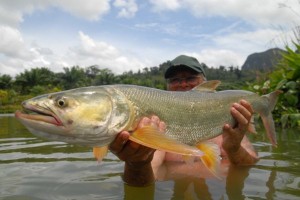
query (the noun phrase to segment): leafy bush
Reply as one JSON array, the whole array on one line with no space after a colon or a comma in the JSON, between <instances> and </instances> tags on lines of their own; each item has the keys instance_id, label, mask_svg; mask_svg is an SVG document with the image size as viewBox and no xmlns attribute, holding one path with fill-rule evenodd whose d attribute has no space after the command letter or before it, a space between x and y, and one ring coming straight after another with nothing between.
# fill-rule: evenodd
<instances>
[{"instance_id":1,"label":"leafy bush","mask_svg":"<svg viewBox=\"0 0 300 200\"><path fill-rule=\"evenodd\" d=\"M4 90L0 90L0 105L6 104L8 101L8 92Z\"/></svg>"},{"instance_id":2,"label":"leafy bush","mask_svg":"<svg viewBox=\"0 0 300 200\"><path fill-rule=\"evenodd\" d=\"M279 98L277 105L275 109L274 114L278 120L276 121L284 127L300 127L300 100L299 102L300 94L300 45L294 42L296 49L295 51L288 46L286 46L287 53L283 53L283 58L277 67L275 71L270 74L268 80L262 82L258 84L254 84L250 85L250 89L260 94L265 94L275 90L282 90L283 94Z\"/></svg>"}]
</instances>

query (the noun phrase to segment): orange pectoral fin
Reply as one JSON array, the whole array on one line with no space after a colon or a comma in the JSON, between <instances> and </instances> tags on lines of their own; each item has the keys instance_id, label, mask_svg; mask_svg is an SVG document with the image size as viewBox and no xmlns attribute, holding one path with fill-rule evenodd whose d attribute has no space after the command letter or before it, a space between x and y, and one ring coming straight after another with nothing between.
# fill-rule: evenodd
<instances>
[{"instance_id":1,"label":"orange pectoral fin","mask_svg":"<svg viewBox=\"0 0 300 200\"><path fill-rule=\"evenodd\" d=\"M205 154L201 157L200 158L204 165L218 178L220 178L220 171L221 173L220 166L220 150L218 145L214 143L210 142L200 142L195 146Z\"/></svg>"},{"instance_id":2,"label":"orange pectoral fin","mask_svg":"<svg viewBox=\"0 0 300 200\"><path fill-rule=\"evenodd\" d=\"M204 154L200 150L193 146L191 146L181 143L178 141L169 137L163 133L159 131L156 127L150 126L145 126L136 130L130 135L129 139L135 142L148 147L155 149L162 150L168 152L184 155L189 156L201 156Z\"/></svg>"},{"instance_id":3,"label":"orange pectoral fin","mask_svg":"<svg viewBox=\"0 0 300 200\"><path fill-rule=\"evenodd\" d=\"M96 158L98 162L102 161L102 160L106 155L108 151L108 146L103 146L105 147L94 147L93 150L94 157Z\"/></svg>"}]
</instances>

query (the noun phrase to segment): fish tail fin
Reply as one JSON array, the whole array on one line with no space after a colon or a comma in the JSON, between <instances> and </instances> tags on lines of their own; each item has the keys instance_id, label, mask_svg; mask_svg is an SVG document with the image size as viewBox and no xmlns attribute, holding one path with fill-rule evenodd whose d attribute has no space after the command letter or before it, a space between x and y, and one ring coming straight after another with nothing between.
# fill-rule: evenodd
<instances>
[{"instance_id":1,"label":"fish tail fin","mask_svg":"<svg viewBox=\"0 0 300 200\"><path fill-rule=\"evenodd\" d=\"M192 156L201 156L204 154L200 150L193 146L190 146L182 143L174 139L169 137L165 134L164 133L159 131L156 127L149 125L151 126L145 126L141 128L136 129L134 132L132 132L129 138L130 140L145 146L155 149L162 150L167 152L176 153L181 155Z\"/></svg>"},{"instance_id":2,"label":"fish tail fin","mask_svg":"<svg viewBox=\"0 0 300 200\"><path fill-rule=\"evenodd\" d=\"M269 116L262 116L262 120L268 137L273 146L277 147L277 141L276 136L275 127L273 119L271 115L267 115Z\"/></svg>"},{"instance_id":3,"label":"fish tail fin","mask_svg":"<svg viewBox=\"0 0 300 200\"><path fill-rule=\"evenodd\" d=\"M212 173L214 175L218 178L221 179L220 160L220 149L218 145L214 143L210 142L201 142L196 145L196 147L204 153L204 155L200 157L200 158L203 163Z\"/></svg>"},{"instance_id":4,"label":"fish tail fin","mask_svg":"<svg viewBox=\"0 0 300 200\"><path fill-rule=\"evenodd\" d=\"M93 147L93 152L94 156L97 160L99 162L103 161L102 160L106 155L108 151L108 146L104 146L102 147Z\"/></svg>"},{"instance_id":5,"label":"fish tail fin","mask_svg":"<svg viewBox=\"0 0 300 200\"><path fill-rule=\"evenodd\" d=\"M275 124L272 116L272 112L276 104L279 94L283 93L282 92L281 90L277 90L275 91L270 93L266 95L263 95L262 98L266 98L268 101L268 107L266 111L267 112L264 112L260 113L264 126L266 130L267 135L273 146L277 147L276 135L275 128Z\"/></svg>"},{"instance_id":6,"label":"fish tail fin","mask_svg":"<svg viewBox=\"0 0 300 200\"><path fill-rule=\"evenodd\" d=\"M268 99L269 101L269 110L271 113L274 109L276 105L278 98L281 93L282 93L284 92L280 90L276 90L276 91L270 93L266 95L261 96L264 97Z\"/></svg>"}]
</instances>

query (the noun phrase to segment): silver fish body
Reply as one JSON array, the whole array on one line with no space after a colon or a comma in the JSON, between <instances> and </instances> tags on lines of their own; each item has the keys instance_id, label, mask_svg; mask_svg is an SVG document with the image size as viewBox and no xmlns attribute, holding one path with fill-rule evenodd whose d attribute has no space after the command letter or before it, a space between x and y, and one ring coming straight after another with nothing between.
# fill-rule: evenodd
<instances>
[{"instance_id":1,"label":"silver fish body","mask_svg":"<svg viewBox=\"0 0 300 200\"><path fill-rule=\"evenodd\" d=\"M138 87L126 85L121 85L117 86L111 86L120 93L129 101L134 112L134 125L138 122L141 117L146 116L157 115L160 119L166 123L166 135L188 145L194 145L202 141L213 138L221 134L224 124L227 123L234 127L235 123L236 123L231 114L230 109L233 103L238 102L242 99L246 100L251 104L254 111L260 114L264 121L271 122L265 125L268 132L269 131L271 143L275 143L275 130L271 112L274 107L278 93L276 92L271 95L267 95L261 97L255 93L243 90L228 90L216 92L212 91L199 91L196 89L190 91L180 92L164 91L150 88ZM131 125L131 128L136 127Z\"/></svg>"},{"instance_id":2,"label":"silver fish body","mask_svg":"<svg viewBox=\"0 0 300 200\"><path fill-rule=\"evenodd\" d=\"M274 92L268 95L261 97L254 93L248 91L238 90L230 90L217 92L213 91L202 91L200 86L190 91L182 92L176 92L160 90L151 88L132 85L111 85L107 86L101 86L81 88L41 96L28 100L23 103L24 108L34 111L43 115L48 115L47 118L40 115L30 115L19 112L16 112L16 117L33 133L50 139L92 146L102 146L107 145L114 139L117 134L123 130L133 131L142 117L156 115L166 123L166 135L175 140L188 145L194 145L200 142L217 136L222 133L222 129L225 123L233 125L236 124L230 113L230 109L233 103L238 101L244 99L250 103L255 111L259 113L263 119L267 132L273 144L275 144L275 130L271 112L275 105L278 92Z\"/></svg>"}]
</instances>

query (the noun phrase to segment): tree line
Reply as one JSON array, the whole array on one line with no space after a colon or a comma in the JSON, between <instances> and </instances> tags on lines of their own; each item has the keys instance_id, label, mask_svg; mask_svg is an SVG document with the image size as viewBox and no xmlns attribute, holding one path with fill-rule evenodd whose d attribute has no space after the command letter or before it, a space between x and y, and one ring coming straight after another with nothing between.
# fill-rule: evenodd
<instances>
[{"instance_id":1,"label":"tree line","mask_svg":"<svg viewBox=\"0 0 300 200\"><path fill-rule=\"evenodd\" d=\"M131 71L127 71L119 75L114 74L109 68L101 68L96 65L85 67L75 66L63 68L63 71L56 73L45 67L36 67L17 74L14 78L6 74L0 74L0 113L11 113L20 108L21 102L24 100L38 95L81 87L102 85L115 84L131 84L157 88L160 89L166 89L166 82L164 78L164 74L170 63L170 60L157 66L147 67L136 72ZM299 56L300 46L296 43L297 50L295 52L288 47L283 59L273 72L253 71L249 70L245 71L233 66L228 67L222 66L218 68L210 68L205 63L201 63L206 73L208 80L221 80L222 84L218 88L218 90L233 89L246 89L261 94L280 89L284 92L275 110L275 114L278 123L287 126L300 126L300 113L299 115L300 104L299 100L300 96L300 75Z\"/></svg>"},{"instance_id":2,"label":"tree line","mask_svg":"<svg viewBox=\"0 0 300 200\"><path fill-rule=\"evenodd\" d=\"M170 62L166 62L161 65L142 69L136 72L128 71L120 75L116 75L108 68L100 68L99 66L95 65L84 68L79 66L65 67L62 72L55 73L48 68L44 67L38 67L27 70L16 75L14 78L6 74L0 74L0 90L13 90L13 92L23 95L37 95L43 93L60 90L66 90L79 87L113 84L132 84L158 88L161 89L165 89L164 73ZM222 66L216 69L207 67L207 64L201 63L202 67L205 69L208 79L220 80L226 82L230 82L234 84L238 81L243 82L244 78L249 79L250 75L244 76L241 70L237 67L232 67L227 68Z\"/></svg>"},{"instance_id":3,"label":"tree line","mask_svg":"<svg viewBox=\"0 0 300 200\"><path fill-rule=\"evenodd\" d=\"M138 85L162 89L166 89L166 82L164 78L164 74L166 70L170 65L170 61L166 61L158 66L146 67L135 72L130 70L118 75L114 74L109 68L101 68L96 65L85 67L75 66L63 68L63 71L55 73L46 67L38 67L26 70L18 74L14 77L6 74L0 74L0 113L13 112L20 107L20 103L24 100L38 95L81 87L114 84L129 84ZM221 66L217 69L208 67L205 63L201 63L202 67L205 69L208 80L221 80L222 83L219 89L230 89L241 88L241 85L245 85L245 80L253 79L253 76L243 72L237 67L232 66L228 68Z\"/></svg>"}]
</instances>

